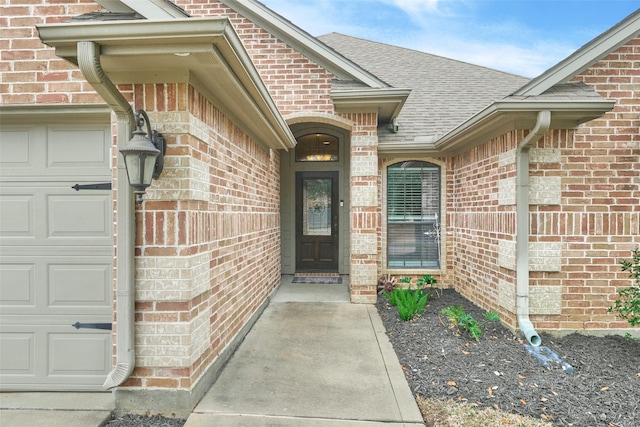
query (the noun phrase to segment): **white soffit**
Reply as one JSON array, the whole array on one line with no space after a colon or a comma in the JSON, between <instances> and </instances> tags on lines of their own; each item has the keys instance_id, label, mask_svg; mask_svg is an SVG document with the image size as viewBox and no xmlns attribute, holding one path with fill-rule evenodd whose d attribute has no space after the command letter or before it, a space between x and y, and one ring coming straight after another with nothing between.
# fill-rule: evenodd
<instances>
[{"instance_id":1,"label":"white soffit","mask_svg":"<svg viewBox=\"0 0 640 427\"><path fill-rule=\"evenodd\" d=\"M231 24L226 17L210 18L171 19L166 21L148 20L68 23L37 26L42 41L57 50L55 54L77 65L77 41L91 41L100 45L101 52L100 59L103 70L114 83L189 83L195 86L219 108L252 137L270 148L286 149L295 147L295 139L281 115Z\"/></svg>"}]
</instances>

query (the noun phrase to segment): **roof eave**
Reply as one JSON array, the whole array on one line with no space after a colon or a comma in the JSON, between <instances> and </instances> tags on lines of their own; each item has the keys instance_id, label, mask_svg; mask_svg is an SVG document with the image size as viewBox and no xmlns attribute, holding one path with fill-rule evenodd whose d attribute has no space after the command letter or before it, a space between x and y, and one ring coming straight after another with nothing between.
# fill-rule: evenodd
<instances>
[{"instance_id":1,"label":"roof eave","mask_svg":"<svg viewBox=\"0 0 640 427\"><path fill-rule=\"evenodd\" d=\"M602 99L595 100L573 101L533 101L507 100L494 103L441 137L428 136L418 137L412 142L402 144L392 143L379 145L379 150L383 155L404 154L418 154L444 157L458 154L515 129L532 129L535 125L538 111L548 110L552 112L551 129L572 129L577 127L581 124L600 117L607 112L613 109L615 102Z\"/></svg>"},{"instance_id":2,"label":"roof eave","mask_svg":"<svg viewBox=\"0 0 640 427\"><path fill-rule=\"evenodd\" d=\"M150 20L70 23L45 25L38 26L41 41L57 50L55 54L77 65L77 41L91 41L100 45L102 67L109 78L115 83L192 83L219 108L252 137L269 148L286 149L295 147L295 139L267 89L238 36L226 17L210 18L171 19L166 21Z\"/></svg>"},{"instance_id":3,"label":"roof eave","mask_svg":"<svg viewBox=\"0 0 640 427\"><path fill-rule=\"evenodd\" d=\"M513 95L530 96L540 95L557 84L566 82L627 42L637 36L640 32L640 8L638 10L610 29L591 41L557 64L516 91Z\"/></svg>"},{"instance_id":4,"label":"roof eave","mask_svg":"<svg viewBox=\"0 0 640 427\"><path fill-rule=\"evenodd\" d=\"M336 112L342 112L346 113L351 112L374 111L378 113L378 123L390 123L398 116L412 89L386 88L379 88L381 89L332 90L331 95Z\"/></svg>"},{"instance_id":5,"label":"roof eave","mask_svg":"<svg viewBox=\"0 0 640 427\"><path fill-rule=\"evenodd\" d=\"M447 155L460 153L514 129L532 129L535 125L538 112L546 110L551 111L552 115L551 129L572 129L577 127L581 124L600 117L607 112L613 109L615 102L602 99L596 100L574 101L533 101L507 100L494 103L434 142L434 146L440 152Z\"/></svg>"}]
</instances>

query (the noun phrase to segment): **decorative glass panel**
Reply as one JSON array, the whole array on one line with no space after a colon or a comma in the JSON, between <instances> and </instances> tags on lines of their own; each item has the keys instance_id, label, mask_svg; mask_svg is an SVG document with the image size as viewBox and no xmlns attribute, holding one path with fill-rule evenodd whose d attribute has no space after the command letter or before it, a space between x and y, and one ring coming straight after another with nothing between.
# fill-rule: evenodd
<instances>
[{"instance_id":1,"label":"decorative glass panel","mask_svg":"<svg viewBox=\"0 0 640 427\"><path fill-rule=\"evenodd\" d=\"M339 161L338 139L336 137L326 134L313 133L298 138L296 148L295 150L296 162L335 162Z\"/></svg>"},{"instance_id":2,"label":"decorative glass panel","mask_svg":"<svg viewBox=\"0 0 640 427\"><path fill-rule=\"evenodd\" d=\"M330 179L305 179L303 185L303 208L302 217L303 234L307 236L331 236L331 185L332 183Z\"/></svg>"},{"instance_id":3,"label":"decorative glass panel","mask_svg":"<svg viewBox=\"0 0 640 427\"><path fill-rule=\"evenodd\" d=\"M388 167L387 172L387 262L389 268L437 268L440 264L440 224L438 216L440 209L440 168L430 163L419 161L408 161L395 164Z\"/></svg>"}]
</instances>

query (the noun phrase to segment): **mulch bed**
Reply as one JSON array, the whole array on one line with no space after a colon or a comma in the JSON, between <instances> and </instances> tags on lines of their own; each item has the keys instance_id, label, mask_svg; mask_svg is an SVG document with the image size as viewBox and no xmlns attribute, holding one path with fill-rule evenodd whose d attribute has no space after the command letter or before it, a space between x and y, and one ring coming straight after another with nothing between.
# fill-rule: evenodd
<instances>
[{"instance_id":1,"label":"mulch bed","mask_svg":"<svg viewBox=\"0 0 640 427\"><path fill-rule=\"evenodd\" d=\"M381 294L376 305L413 394L442 400L451 399L545 420L556 426L590 427L595 426L640 427L640 341L616 336L596 337L573 334L559 339L542 333L542 345L547 346L575 369L573 374L568 374L559 364L553 363L548 370L524 349L523 340L497 322L485 324L485 333L478 342L468 336L456 335L455 330L449 329L447 319L439 313L442 308L451 305L460 306L480 322L485 312L453 290L443 290L441 296L433 295L421 317L408 322L401 321L395 307L391 307Z\"/></svg>"}]
</instances>

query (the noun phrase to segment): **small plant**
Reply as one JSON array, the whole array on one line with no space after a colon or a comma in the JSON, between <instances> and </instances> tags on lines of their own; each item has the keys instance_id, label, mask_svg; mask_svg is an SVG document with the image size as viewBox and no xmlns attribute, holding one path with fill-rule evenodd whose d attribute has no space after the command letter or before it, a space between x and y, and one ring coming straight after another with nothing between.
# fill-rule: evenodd
<instances>
[{"instance_id":1,"label":"small plant","mask_svg":"<svg viewBox=\"0 0 640 427\"><path fill-rule=\"evenodd\" d=\"M409 285L405 288L399 287L390 292L383 292L383 294L388 300L391 305L397 307L400 318L407 322L423 312L429 297L429 294L425 294L420 287L414 290L410 289L411 278L402 278L400 282Z\"/></svg>"},{"instance_id":2,"label":"small plant","mask_svg":"<svg viewBox=\"0 0 640 427\"><path fill-rule=\"evenodd\" d=\"M425 275L422 277L417 279L417 286L418 288L423 290L424 292L425 287L429 287L431 289L435 289L438 294L439 297L440 295L439 291L436 287L437 283L437 281L435 278L430 275Z\"/></svg>"},{"instance_id":3,"label":"small plant","mask_svg":"<svg viewBox=\"0 0 640 427\"><path fill-rule=\"evenodd\" d=\"M452 328L458 329L459 334L462 330L477 341L478 341L481 336L484 332L483 327L486 323L500 320L499 314L495 312L489 311L484 314L485 319L481 324L468 313L466 313L462 307L453 306L449 306L442 309L441 312L448 320Z\"/></svg>"},{"instance_id":4,"label":"small plant","mask_svg":"<svg viewBox=\"0 0 640 427\"><path fill-rule=\"evenodd\" d=\"M608 312L613 312L618 316L627 320L631 326L636 326L640 325L640 248L636 248L632 250L632 260L622 260L620 263L622 271L629 271L629 277L634 279L634 285L622 289L618 291L619 298L615 300L614 305L608 308Z\"/></svg>"},{"instance_id":5,"label":"small plant","mask_svg":"<svg viewBox=\"0 0 640 427\"><path fill-rule=\"evenodd\" d=\"M398 304L398 298L402 290L401 288L395 288L390 292L384 291L383 294L387 299L392 306L397 306Z\"/></svg>"}]
</instances>

